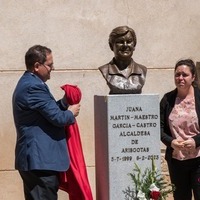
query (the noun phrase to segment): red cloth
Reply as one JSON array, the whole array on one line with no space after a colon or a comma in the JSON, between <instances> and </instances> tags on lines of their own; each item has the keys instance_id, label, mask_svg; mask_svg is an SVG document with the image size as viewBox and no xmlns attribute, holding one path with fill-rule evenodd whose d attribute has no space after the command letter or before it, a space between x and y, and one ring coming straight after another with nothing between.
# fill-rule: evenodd
<instances>
[{"instance_id":1,"label":"red cloth","mask_svg":"<svg viewBox=\"0 0 200 200\"><path fill-rule=\"evenodd\" d=\"M88 179L85 162L83 154L81 141L77 121L73 124L65 127L67 146L68 146L70 161L70 168L66 171L68 172L61 172L60 175L60 189L66 191L69 195L69 199L72 200L93 200L92 194L90 186ZM80 89L76 86L70 85L66 84L68 85L63 85L61 88L65 91L66 99L67 97L67 102L71 105L79 103L81 99L81 93Z\"/></svg>"}]
</instances>

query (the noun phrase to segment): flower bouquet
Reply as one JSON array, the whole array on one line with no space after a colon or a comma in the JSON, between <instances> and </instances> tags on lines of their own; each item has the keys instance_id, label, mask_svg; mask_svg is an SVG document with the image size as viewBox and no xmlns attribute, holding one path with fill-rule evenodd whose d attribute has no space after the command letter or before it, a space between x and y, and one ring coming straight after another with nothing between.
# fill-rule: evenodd
<instances>
[{"instance_id":1,"label":"flower bouquet","mask_svg":"<svg viewBox=\"0 0 200 200\"><path fill-rule=\"evenodd\" d=\"M145 169L143 175L141 170L137 164L135 162L135 168L133 169L133 173L129 173L128 175L130 175L134 183L134 187L132 190L129 186L123 192L125 195L125 200L166 200L168 194L172 193L175 189L174 185L172 184L167 183L164 179L158 172L155 167L154 161L152 158L152 167L151 169L147 168Z\"/></svg>"}]
</instances>

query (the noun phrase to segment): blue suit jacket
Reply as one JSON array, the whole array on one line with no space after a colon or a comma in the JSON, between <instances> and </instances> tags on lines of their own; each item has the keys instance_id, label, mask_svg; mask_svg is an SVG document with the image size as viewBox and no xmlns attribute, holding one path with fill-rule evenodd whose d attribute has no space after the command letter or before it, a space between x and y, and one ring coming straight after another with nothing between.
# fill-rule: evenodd
<instances>
[{"instance_id":1,"label":"blue suit jacket","mask_svg":"<svg viewBox=\"0 0 200 200\"><path fill-rule=\"evenodd\" d=\"M54 98L51 94L46 84L37 76L29 72L25 72L19 81L14 91L12 100L14 121L16 127L17 137L15 153L15 168L23 171L39 169L37 170L43 170L66 171L69 167L69 159L64 128L65 125L74 123L75 119L71 111L65 110L61 105L60 101L56 102Z\"/></svg>"}]
</instances>

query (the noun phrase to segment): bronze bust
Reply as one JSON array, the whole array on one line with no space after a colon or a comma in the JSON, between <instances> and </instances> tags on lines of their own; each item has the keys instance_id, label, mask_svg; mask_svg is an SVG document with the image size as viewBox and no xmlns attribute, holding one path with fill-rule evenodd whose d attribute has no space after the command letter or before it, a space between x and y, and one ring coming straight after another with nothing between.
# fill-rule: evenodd
<instances>
[{"instance_id":1,"label":"bronze bust","mask_svg":"<svg viewBox=\"0 0 200 200\"><path fill-rule=\"evenodd\" d=\"M142 93L142 88L145 82L146 77L147 69L146 67L137 63L132 59L132 55L136 45L137 41L135 31L131 28L127 26L119 26L112 30L109 36L109 44L110 48L114 53L114 57L109 63L99 67L99 69L105 79L110 90L109 94L138 94Z\"/></svg>"}]
</instances>

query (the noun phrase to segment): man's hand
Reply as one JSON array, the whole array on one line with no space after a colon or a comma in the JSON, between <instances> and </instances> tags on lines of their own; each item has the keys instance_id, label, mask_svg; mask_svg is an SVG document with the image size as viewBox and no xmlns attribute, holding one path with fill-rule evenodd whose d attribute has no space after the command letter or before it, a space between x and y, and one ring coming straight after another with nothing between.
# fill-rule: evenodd
<instances>
[{"instance_id":1,"label":"man's hand","mask_svg":"<svg viewBox=\"0 0 200 200\"><path fill-rule=\"evenodd\" d=\"M80 109L80 104L73 104L75 105L70 105L68 108L68 110L70 110L76 118L76 116L78 116Z\"/></svg>"}]
</instances>

